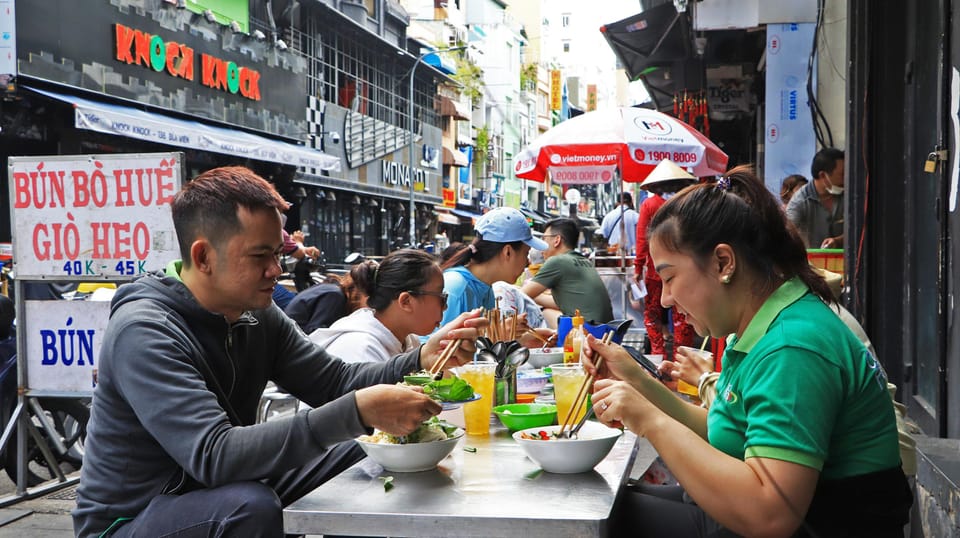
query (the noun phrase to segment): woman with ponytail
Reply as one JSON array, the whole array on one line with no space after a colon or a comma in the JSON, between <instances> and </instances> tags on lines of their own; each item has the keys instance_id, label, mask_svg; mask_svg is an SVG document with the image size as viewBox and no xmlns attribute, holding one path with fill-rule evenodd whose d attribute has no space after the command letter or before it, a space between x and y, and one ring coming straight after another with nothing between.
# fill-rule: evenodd
<instances>
[{"instance_id":1,"label":"woman with ponytail","mask_svg":"<svg viewBox=\"0 0 960 538\"><path fill-rule=\"evenodd\" d=\"M772 194L748 167L737 167L715 182L686 188L660 208L647 229L651 255L663 282L662 303L682 311L699 334L728 339L714 402L708 411L682 400L646 373L622 348L591 339L585 361L588 371L598 374L592 405L598 418L608 425L622 424L651 442L679 482L679 486L638 486L625 492L611 535L640 532L645 536L901 536L913 500L900 464L896 419L882 367L825 302L833 301L828 286L809 266L803 242ZM598 373L594 366L596 354L605 359Z\"/></svg>"},{"instance_id":2,"label":"woman with ponytail","mask_svg":"<svg viewBox=\"0 0 960 538\"><path fill-rule=\"evenodd\" d=\"M379 264L363 264L351 271L353 285L366 296L366 306L335 322L328 328L317 329L310 334L311 339L325 348L328 353L341 358L345 362L384 362L396 355L416 348L421 343L416 336L430 334L440 323L446 303L442 272L434 256L420 250L404 249L388 254Z\"/></svg>"},{"instance_id":3,"label":"woman with ponytail","mask_svg":"<svg viewBox=\"0 0 960 538\"><path fill-rule=\"evenodd\" d=\"M541 240L534 238L525 217L518 209L503 207L486 212L475 224L475 239L450 258L443 266L444 289L450 299L442 323L452 320L462 313L481 307L489 310L497 307L492 287L493 283L499 281L514 282L527 266L529 249L545 250L548 246Z\"/></svg>"}]
</instances>

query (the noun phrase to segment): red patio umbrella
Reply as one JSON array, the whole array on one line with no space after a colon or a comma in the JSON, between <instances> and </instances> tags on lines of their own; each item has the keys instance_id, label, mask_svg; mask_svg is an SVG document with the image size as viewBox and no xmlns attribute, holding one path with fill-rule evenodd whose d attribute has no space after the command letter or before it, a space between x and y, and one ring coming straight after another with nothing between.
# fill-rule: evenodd
<instances>
[{"instance_id":1,"label":"red patio umbrella","mask_svg":"<svg viewBox=\"0 0 960 538\"><path fill-rule=\"evenodd\" d=\"M607 183L615 178L617 171L623 180L629 182L640 182L664 159L669 159L698 176L721 174L726 171L728 156L701 133L686 123L665 114L648 109L621 107L588 112L559 124L543 134L514 158L514 166L517 177L541 182L545 181L548 171L554 183Z\"/></svg>"}]
</instances>

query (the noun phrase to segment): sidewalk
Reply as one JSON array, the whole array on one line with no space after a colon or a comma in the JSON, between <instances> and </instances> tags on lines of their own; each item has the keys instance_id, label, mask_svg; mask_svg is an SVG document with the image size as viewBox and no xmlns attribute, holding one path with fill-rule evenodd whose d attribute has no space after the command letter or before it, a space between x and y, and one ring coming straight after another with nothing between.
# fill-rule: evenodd
<instances>
[{"instance_id":1,"label":"sidewalk","mask_svg":"<svg viewBox=\"0 0 960 538\"><path fill-rule=\"evenodd\" d=\"M75 505L76 497L76 484L38 498L19 502L5 508L0 508L0 538L28 536L32 538L64 538L74 536L70 512ZM71 478L80 474L76 473L67 476Z\"/></svg>"}]
</instances>

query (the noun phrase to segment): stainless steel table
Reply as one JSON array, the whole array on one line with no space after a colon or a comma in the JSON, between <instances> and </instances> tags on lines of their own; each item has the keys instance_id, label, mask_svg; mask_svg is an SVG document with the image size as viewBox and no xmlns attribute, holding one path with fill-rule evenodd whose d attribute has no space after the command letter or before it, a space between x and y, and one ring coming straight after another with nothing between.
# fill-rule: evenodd
<instances>
[{"instance_id":1,"label":"stainless steel table","mask_svg":"<svg viewBox=\"0 0 960 538\"><path fill-rule=\"evenodd\" d=\"M390 473L368 458L363 460L284 510L285 533L341 534L371 536L508 537L512 538L586 536L606 536L606 526L618 489L629 477L638 448L637 437L628 431L624 433L605 460L589 473L566 475L546 473L530 478L538 469L503 428L493 428L490 437L465 436L458 446L435 470L417 473ZM394 488L385 493L381 476L394 476ZM475 447L477 452L466 452L463 447Z\"/></svg>"}]
</instances>

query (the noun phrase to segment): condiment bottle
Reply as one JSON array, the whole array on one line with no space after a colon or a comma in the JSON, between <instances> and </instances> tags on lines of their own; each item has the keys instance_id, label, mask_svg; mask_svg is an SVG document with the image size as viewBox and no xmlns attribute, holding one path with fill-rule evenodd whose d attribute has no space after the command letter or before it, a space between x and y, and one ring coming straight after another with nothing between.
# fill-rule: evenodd
<instances>
[{"instance_id":1,"label":"condiment bottle","mask_svg":"<svg viewBox=\"0 0 960 538\"><path fill-rule=\"evenodd\" d=\"M572 327L565 337L563 345L564 355L564 364L580 363L580 358L584 334L583 329L584 320L580 313L579 309L577 309L572 319Z\"/></svg>"}]
</instances>

